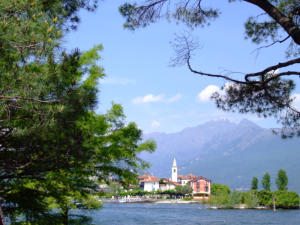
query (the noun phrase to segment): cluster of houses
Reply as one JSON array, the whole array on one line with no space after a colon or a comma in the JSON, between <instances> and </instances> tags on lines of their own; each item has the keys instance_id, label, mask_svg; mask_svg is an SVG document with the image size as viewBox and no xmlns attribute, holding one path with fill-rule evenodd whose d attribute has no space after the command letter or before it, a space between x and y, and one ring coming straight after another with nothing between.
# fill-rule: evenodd
<instances>
[{"instance_id":1,"label":"cluster of houses","mask_svg":"<svg viewBox=\"0 0 300 225\"><path fill-rule=\"evenodd\" d=\"M167 179L163 178L157 178L151 175L143 175L138 177L139 181L140 188L144 190L145 191L157 191L159 190L164 191L169 190L173 190L177 187L175 186L184 185L189 185L192 189L192 193L194 197L205 197L210 195L210 193L211 181L208 179L202 176L196 176L192 174L186 175L187 176L182 175L178 175L178 170L177 165L175 157L173 163L171 170L172 168L171 178Z\"/></svg>"}]
</instances>

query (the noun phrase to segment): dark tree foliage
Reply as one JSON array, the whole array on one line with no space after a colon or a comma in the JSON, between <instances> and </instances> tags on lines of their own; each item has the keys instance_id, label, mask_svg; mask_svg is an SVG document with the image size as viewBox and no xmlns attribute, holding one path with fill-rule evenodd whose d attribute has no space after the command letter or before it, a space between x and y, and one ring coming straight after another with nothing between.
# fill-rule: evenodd
<instances>
[{"instance_id":1,"label":"dark tree foliage","mask_svg":"<svg viewBox=\"0 0 300 225\"><path fill-rule=\"evenodd\" d=\"M265 173L265 174L262 179L262 186L265 191L270 191L271 189L271 184L270 177L269 173Z\"/></svg>"},{"instance_id":2,"label":"dark tree foliage","mask_svg":"<svg viewBox=\"0 0 300 225\"><path fill-rule=\"evenodd\" d=\"M279 191L283 191L288 189L287 184L288 186L288 178L285 170L281 169L278 172L278 174L276 180L276 185Z\"/></svg>"},{"instance_id":3,"label":"dark tree foliage","mask_svg":"<svg viewBox=\"0 0 300 225\"><path fill-rule=\"evenodd\" d=\"M263 206L272 207L273 205L273 200L274 194L270 191L264 190L260 190L262 191L258 191L256 194L258 197L258 201L259 205Z\"/></svg>"},{"instance_id":4,"label":"dark tree foliage","mask_svg":"<svg viewBox=\"0 0 300 225\"><path fill-rule=\"evenodd\" d=\"M258 188L258 178L257 177L253 177L251 185L251 190L257 190Z\"/></svg>"},{"instance_id":5,"label":"dark tree foliage","mask_svg":"<svg viewBox=\"0 0 300 225\"><path fill-rule=\"evenodd\" d=\"M274 192L262 190L263 191L256 191L252 192L257 196L259 206L264 206L269 208L273 208L274 200L273 202L275 196L276 209L277 208L288 209L299 209L299 196L297 192L284 190L286 191L276 191ZM244 193L246 194L250 193L248 192L249 193Z\"/></svg>"},{"instance_id":6,"label":"dark tree foliage","mask_svg":"<svg viewBox=\"0 0 300 225\"><path fill-rule=\"evenodd\" d=\"M89 11L93 11L97 8L98 4L98 0L42 0L40 1L43 12L44 11L50 15L58 15L59 19L62 19L68 23L64 23L64 25L67 30L72 29L76 29L79 22L80 22L80 17L79 19L78 13L80 9L85 9Z\"/></svg>"},{"instance_id":7,"label":"dark tree foliage","mask_svg":"<svg viewBox=\"0 0 300 225\"><path fill-rule=\"evenodd\" d=\"M98 80L104 77L103 69L97 64L102 46L96 46L90 50L82 53L78 49L67 53L63 50L60 43L67 30L73 28L79 22L76 18L79 10L83 8L94 10L96 1L80 0L6 0L0 2L0 142L0 225L4 224L4 215L10 218L12 224L71 224L69 218L75 220L70 214L70 209L80 208L85 209L101 207L99 203L93 194L97 189L97 182L108 182L112 175L123 184L136 182L137 172L148 164L137 157L141 151L153 151L156 145L152 142L141 142L143 132L133 123L125 124L125 116L120 105L113 104L111 109L106 114L98 115L93 112L97 104L98 94L97 86Z\"/></svg>"},{"instance_id":8,"label":"dark tree foliage","mask_svg":"<svg viewBox=\"0 0 300 225\"><path fill-rule=\"evenodd\" d=\"M300 199L298 193L294 191L286 191L280 190L282 191L275 191L276 204L276 208L289 209L299 209Z\"/></svg>"},{"instance_id":9,"label":"dark tree foliage","mask_svg":"<svg viewBox=\"0 0 300 225\"><path fill-rule=\"evenodd\" d=\"M263 13L249 18L245 24L245 37L249 39L256 44L261 44L266 42L268 43L259 49L290 41L290 47L286 50L287 61L275 64L256 72L241 72L242 76L238 77L225 74L215 74L195 69L191 64L191 59L193 52L197 47L197 44L190 40L188 36L179 37L174 45L176 56L174 60L174 64L186 64L191 72L201 76L205 76L223 79L228 82L223 88L223 93L216 93L211 97L215 100L217 107L227 111L237 111L241 113L254 113L264 117L274 116L284 125L283 134L284 137L289 136L300 135L300 114L299 109L294 108L291 104L293 100L291 94L295 86L292 79L299 77L300 73L296 66L300 64L300 4L298 0L240 0L258 7ZM189 27L196 28L205 26L218 17L221 11L215 8L209 7L209 1L195 0L151 0L145 1L141 0L134 4L126 3L120 7L120 11L126 20L124 27L133 30L154 23L163 18L185 23ZM234 2L239 0L230 0L228 2Z\"/></svg>"}]
</instances>

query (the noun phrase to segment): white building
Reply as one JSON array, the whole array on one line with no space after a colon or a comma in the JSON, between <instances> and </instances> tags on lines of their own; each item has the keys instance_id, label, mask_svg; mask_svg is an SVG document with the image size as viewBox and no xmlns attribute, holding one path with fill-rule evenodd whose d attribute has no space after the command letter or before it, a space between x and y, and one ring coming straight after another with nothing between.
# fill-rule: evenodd
<instances>
[{"instance_id":1,"label":"white building","mask_svg":"<svg viewBox=\"0 0 300 225\"><path fill-rule=\"evenodd\" d=\"M139 181L140 188L145 191L151 192L149 191L155 191L159 190L159 183L160 179L155 177L151 175L143 175L138 177Z\"/></svg>"},{"instance_id":2,"label":"white building","mask_svg":"<svg viewBox=\"0 0 300 225\"><path fill-rule=\"evenodd\" d=\"M162 182L160 184L160 190L163 191L169 190L173 190L177 187L176 186L180 185L179 183L171 181L172 180L162 179Z\"/></svg>"},{"instance_id":3,"label":"white building","mask_svg":"<svg viewBox=\"0 0 300 225\"><path fill-rule=\"evenodd\" d=\"M190 174L185 176L183 175L178 175L178 183L182 184L180 185L185 185L189 183L192 179L196 178L196 176L192 174Z\"/></svg>"}]
</instances>

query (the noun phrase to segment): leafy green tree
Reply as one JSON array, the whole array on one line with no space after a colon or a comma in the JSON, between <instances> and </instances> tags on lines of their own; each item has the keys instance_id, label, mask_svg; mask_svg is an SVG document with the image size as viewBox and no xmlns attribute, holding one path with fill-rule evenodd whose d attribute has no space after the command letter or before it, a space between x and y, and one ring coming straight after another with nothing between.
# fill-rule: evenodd
<instances>
[{"instance_id":1,"label":"leafy green tree","mask_svg":"<svg viewBox=\"0 0 300 225\"><path fill-rule=\"evenodd\" d=\"M233 208L238 207L241 203L242 197L242 193L238 191L235 190L231 192L229 196L227 207L229 208Z\"/></svg>"},{"instance_id":2,"label":"leafy green tree","mask_svg":"<svg viewBox=\"0 0 300 225\"><path fill-rule=\"evenodd\" d=\"M253 5L263 12L252 16L245 22L245 37L254 43L262 45L259 49L270 47L290 40L291 46L286 50L287 60L267 67L259 71L253 72L252 71L244 72L242 77L231 76L226 74L221 73L217 74L195 69L191 60L193 53L197 48L198 44L191 40L189 36L178 37L174 45L176 55L173 62L174 65L186 64L188 68L191 72L200 76L204 76L224 79L228 84L224 85L222 94L216 93L212 96L218 107L226 111L238 111L242 113L255 113L264 117L275 116L286 126L294 128L290 133L286 131L285 135L289 135L300 134L300 111L291 106L292 99L291 93L294 90L295 84L292 77L298 78L300 73L296 65L300 63L300 27L299 19L300 15L299 4L298 0L243 0L241 1ZM215 8L208 4L205 5L206 1L196 0L177 0L173 1L169 0L142 0L137 3L125 3L120 8L120 12L126 19L124 27L133 30L137 28L144 27L156 22L163 18L183 23L192 28L202 28L208 25L221 14L221 10ZM230 2L237 2L237 0L227 0Z\"/></svg>"},{"instance_id":3,"label":"leafy green tree","mask_svg":"<svg viewBox=\"0 0 300 225\"><path fill-rule=\"evenodd\" d=\"M214 195L219 192L229 194L231 192L229 187L227 185L217 184L213 183L215 184L211 184L211 194Z\"/></svg>"},{"instance_id":4,"label":"leafy green tree","mask_svg":"<svg viewBox=\"0 0 300 225\"><path fill-rule=\"evenodd\" d=\"M94 10L96 1L80 0L22 0L18 1L10 0L0 1L0 56L0 142L0 224L4 224L4 213L13 223L34 224L46 224L53 221L57 218L63 220L53 224L68 224L70 219L69 210L75 208L81 208L85 209L99 207L93 194L97 188L97 181L108 181L110 176L115 176L123 184L136 182L137 171L149 165L137 157L140 152L146 150L151 152L156 147L152 141L141 143L142 133L134 123L125 124L125 116L120 105L113 104L112 108L106 114L98 115L93 112L97 103L97 91L98 80L104 77L103 69L97 64L100 57L98 52L102 49L102 45L96 46L89 51L82 53L78 50L68 52L64 51L60 43L67 31L76 27L78 20L78 11L83 8Z\"/></svg>"},{"instance_id":5,"label":"leafy green tree","mask_svg":"<svg viewBox=\"0 0 300 225\"><path fill-rule=\"evenodd\" d=\"M258 191L257 193L258 201L259 205L263 206L272 207L273 205L273 193L271 191L263 190L262 191Z\"/></svg>"},{"instance_id":6,"label":"leafy green tree","mask_svg":"<svg viewBox=\"0 0 300 225\"><path fill-rule=\"evenodd\" d=\"M247 206L248 207L250 208L254 208L258 206L258 198L255 191L248 191L250 192L246 192L248 193L246 194L244 202Z\"/></svg>"},{"instance_id":7,"label":"leafy green tree","mask_svg":"<svg viewBox=\"0 0 300 225\"><path fill-rule=\"evenodd\" d=\"M269 191L271 190L271 184L270 177L269 173L265 173L265 174L262 179L262 186L264 190Z\"/></svg>"},{"instance_id":8,"label":"leafy green tree","mask_svg":"<svg viewBox=\"0 0 300 225\"><path fill-rule=\"evenodd\" d=\"M180 185L175 187L175 192L179 195L184 196L192 193L192 189L190 185L186 184L187 185Z\"/></svg>"},{"instance_id":9,"label":"leafy green tree","mask_svg":"<svg viewBox=\"0 0 300 225\"><path fill-rule=\"evenodd\" d=\"M218 190L218 191L213 194L215 195L211 195L209 203L215 205L218 207L225 207L227 206L229 202L229 198L230 194L229 192L225 192Z\"/></svg>"},{"instance_id":10,"label":"leafy green tree","mask_svg":"<svg viewBox=\"0 0 300 225\"><path fill-rule=\"evenodd\" d=\"M174 198L172 197L176 196L176 191L174 190L166 190L163 192L161 193L164 194L169 195L170 198Z\"/></svg>"},{"instance_id":11,"label":"leafy green tree","mask_svg":"<svg viewBox=\"0 0 300 225\"><path fill-rule=\"evenodd\" d=\"M300 200L299 196L297 192L291 191L282 190L280 191L275 191L276 206L277 208L292 209L299 209L299 206Z\"/></svg>"},{"instance_id":12,"label":"leafy green tree","mask_svg":"<svg viewBox=\"0 0 300 225\"><path fill-rule=\"evenodd\" d=\"M288 186L288 178L285 170L281 169L278 172L278 174L276 180L276 185L278 189L278 190L283 191L288 189L287 184Z\"/></svg>"},{"instance_id":13,"label":"leafy green tree","mask_svg":"<svg viewBox=\"0 0 300 225\"><path fill-rule=\"evenodd\" d=\"M215 205L218 207L227 207L229 203L230 195L231 190L230 189L227 185L217 184L213 183L215 184L211 184L211 194L209 202L210 204Z\"/></svg>"},{"instance_id":14,"label":"leafy green tree","mask_svg":"<svg viewBox=\"0 0 300 225\"><path fill-rule=\"evenodd\" d=\"M116 183L111 183L109 186L110 190L110 193L114 196L119 196L119 194L120 194L122 190L122 186L120 184Z\"/></svg>"},{"instance_id":15,"label":"leafy green tree","mask_svg":"<svg viewBox=\"0 0 300 225\"><path fill-rule=\"evenodd\" d=\"M251 190L257 190L258 188L258 178L257 177L253 177L251 185Z\"/></svg>"}]
</instances>

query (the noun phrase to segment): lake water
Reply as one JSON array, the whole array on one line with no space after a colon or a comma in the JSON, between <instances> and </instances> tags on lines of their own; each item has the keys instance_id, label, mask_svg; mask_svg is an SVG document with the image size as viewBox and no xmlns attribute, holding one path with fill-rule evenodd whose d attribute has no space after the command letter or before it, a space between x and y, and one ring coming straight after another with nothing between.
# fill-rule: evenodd
<instances>
[{"instance_id":1,"label":"lake water","mask_svg":"<svg viewBox=\"0 0 300 225\"><path fill-rule=\"evenodd\" d=\"M275 213L270 210L211 210L205 209L201 204L121 204L105 203L101 210L94 211L87 215L92 216L94 224L101 225L163 225L167 224L174 225L243 225L249 224L254 225L300 225L300 210L277 210Z\"/></svg>"}]
</instances>

